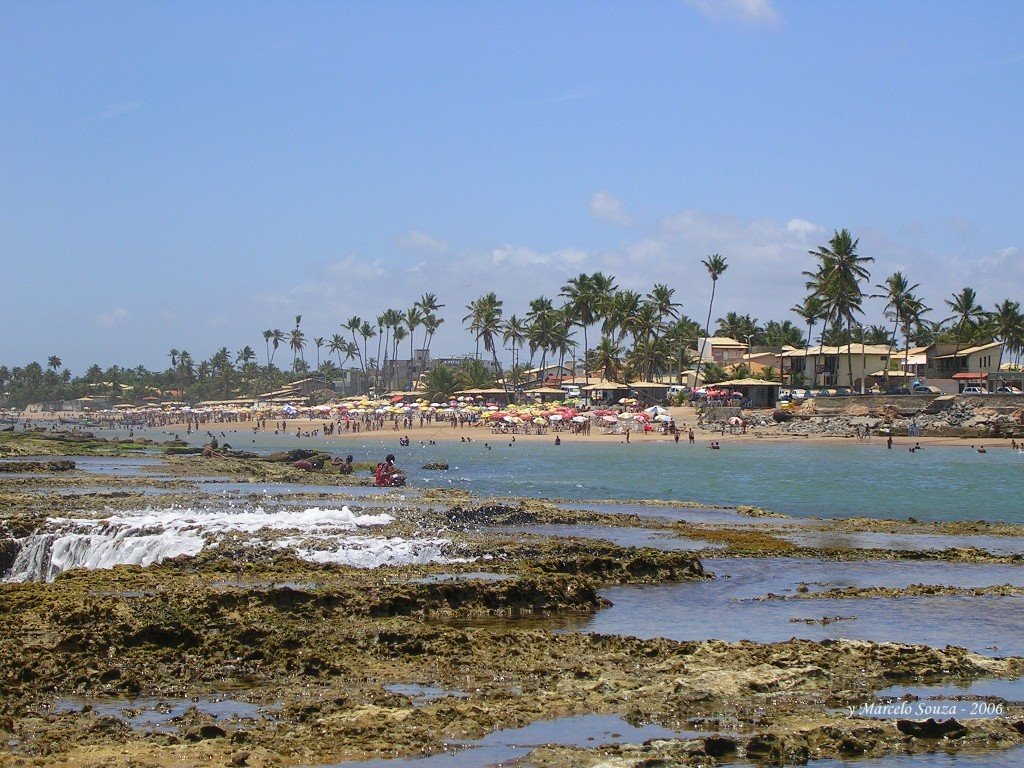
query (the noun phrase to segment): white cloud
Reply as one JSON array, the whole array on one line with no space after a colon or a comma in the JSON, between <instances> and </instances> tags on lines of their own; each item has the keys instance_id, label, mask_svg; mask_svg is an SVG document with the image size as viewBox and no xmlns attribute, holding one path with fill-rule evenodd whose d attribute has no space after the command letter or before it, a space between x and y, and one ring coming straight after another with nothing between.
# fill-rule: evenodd
<instances>
[{"instance_id":1,"label":"white cloud","mask_svg":"<svg viewBox=\"0 0 1024 768\"><path fill-rule=\"evenodd\" d=\"M360 281L377 279L383 276L385 272L378 261L370 261L353 253L327 264L325 271L331 276L345 280Z\"/></svg>"},{"instance_id":2,"label":"white cloud","mask_svg":"<svg viewBox=\"0 0 1024 768\"><path fill-rule=\"evenodd\" d=\"M592 216L599 220L608 222L623 227L631 225L633 221L632 217L627 213L621 201L620 201L605 190L594 193L589 202L589 209Z\"/></svg>"},{"instance_id":3,"label":"white cloud","mask_svg":"<svg viewBox=\"0 0 1024 768\"><path fill-rule=\"evenodd\" d=\"M108 313L99 314L94 318L97 325L106 329L112 329L124 325L130 317L129 313L126 309L119 307Z\"/></svg>"},{"instance_id":4,"label":"white cloud","mask_svg":"<svg viewBox=\"0 0 1024 768\"><path fill-rule=\"evenodd\" d=\"M737 21L747 23L771 23L777 20L778 14L771 0L686 0L687 4L694 8L705 17L715 21Z\"/></svg>"},{"instance_id":5,"label":"white cloud","mask_svg":"<svg viewBox=\"0 0 1024 768\"><path fill-rule=\"evenodd\" d=\"M397 243L404 248L411 250L425 251L437 254L444 254L449 252L449 243L439 240L420 230L411 230L411 231L397 238Z\"/></svg>"},{"instance_id":6,"label":"white cloud","mask_svg":"<svg viewBox=\"0 0 1024 768\"><path fill-rule=\"evenodd\" d=\"M792 232L802 237L807 237L811 235L816 235L825 232L823 228L811 222L799 218L795 218L786 223L786 227L787 231Z\"/></svg>"},{"instance_id":7,"label":"white cloud","mask_svg":"<svg viewBox=\"0 0 1024 768\"><path fill-rule=\"evenodd\" d=\"M110 106L86 118L89 121L103 121L112 119L121 116L133 113L139 110L143 105L142 100L131 100Z\"/></svg>"},{"instance_id":8,"label":"white cloud","mask_svg":"<svg viewBox=\"0 0 1024 768\"><path fill-rule=\"evenodd\" d=\"M587 259L587 252L573 248L564 249L548 253L539 252L527 247L506 245L494 249L491 253L491 261L496 265L506 264L522 267L546 265L579 265Z\"/></svg>"}]
</instances>

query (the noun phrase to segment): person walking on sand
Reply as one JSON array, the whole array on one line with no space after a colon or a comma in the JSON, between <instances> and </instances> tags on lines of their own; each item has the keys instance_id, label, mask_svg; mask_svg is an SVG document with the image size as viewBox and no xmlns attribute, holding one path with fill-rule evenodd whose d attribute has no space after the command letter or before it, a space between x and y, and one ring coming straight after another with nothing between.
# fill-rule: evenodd
<instances>
[{"instance_id":1,"label":"person walking on sand","mask_svg":"<svg viewBox=\"0 0 1024 768\"><path fill-rule=\"evenodd\" d=\"M693 446L695 443L695 437L693 428L691 427L688 431L688 441L690 446Z\"/></svg>"}]
</instances>

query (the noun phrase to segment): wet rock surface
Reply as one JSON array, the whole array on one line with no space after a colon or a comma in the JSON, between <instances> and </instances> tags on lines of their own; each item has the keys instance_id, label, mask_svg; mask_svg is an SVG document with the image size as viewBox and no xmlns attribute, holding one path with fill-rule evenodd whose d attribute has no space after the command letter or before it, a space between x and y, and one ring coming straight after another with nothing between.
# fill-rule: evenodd
<instances>
[{"instance_id":1,"label":"wet rock surface","mask_svg":"<svg viewBox=\"0 0 1024 768\"><path fill-rule=\"evenodd\" d=\"M912 559L915 553L798 546L779 533L799 523L761 509L736 510L736 522L708 524L570 509L544 501L477 499L455 490L424 492L412 500L301 492L281 496L273 510L349 505L355 515L390 514L382 538L444 537L453 559L364 569L302 558L313 534L297 527L256 534L239 530L209 543L195 555L95 570L67 569L48 582L0 583L0 765L137 766L199 765L285 766L440 753L447 743L480 739L493 732L569 716L617 715L632 726L654 724L681 735L634 744L540 746L528 758L535 766L710 766L745 759L768 765L799 764L815 758L925 752L937 747L960 750L1003 748L1024 742L1024 707L1007 701L996 718L952 721L872 720L849 712L893 684L1024 676L1024 658L994 658L962 649L847 640L758 642L678 641L566 631L561 619L604 611L603 588L616 584L716 583L692 552L619 546L609 541L496 533L495 526L551 523L651 528L722 544L716 558L787 557L862 560ZM199 506L205 497L196 475L321 484L317 473L293 469L289 463L221 457L173 456L132 476L0 478L0 572L8 571L22 540L46 530L52 518L74 517L101 522L155 503L138 489L141 483L167 492L158 505ZM832 587L796 592L786 598L1019 594L1018 586L963 587L922 584L905 587ZM835 524L841 530L1021 536L1019 526L846 520ZM973 548L928 553L937 560L1017 563ZM40 438L22 456L41 456ZM89 450L114 450L82 437ZM246 495L226 503L249 510ZM551 619L551 628L516 618ZM282 539L297 540L294 551L278 547ZM684 504L649 504L653 508L695 508ZM324 476L322 484L338 485L338 476ZM845 621L838 614L813 621ZM208 701L237 702L217 709Z\"/></svg>"}]
</instances>

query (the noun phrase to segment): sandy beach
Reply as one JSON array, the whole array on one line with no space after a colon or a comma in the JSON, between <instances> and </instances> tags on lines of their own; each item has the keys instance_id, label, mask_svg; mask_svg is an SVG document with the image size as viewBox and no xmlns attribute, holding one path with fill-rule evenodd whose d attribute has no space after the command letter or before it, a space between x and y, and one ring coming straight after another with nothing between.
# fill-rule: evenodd
<instances>
[{"instance_id":1,"label":"sandy beach","mask_svg":"<svg viewBox=\"0 0 1024 768\"><path fill-rule=\"evenodd\" d=\"M269 420L267 428L260 428L257 433L289 434L296 438L296 446L317 445L325 447L376 440L387 442L408 436L412 443L432 441L446 443L470 440L497 444L503 441L530 444L551 444L558 437L563 444L581 443L627 444L625 433L605 432L595 425L588 434L548 428L541 433L503 432L493 430L489 424L466 425L453 428L446 422L425 423L421 426L417 417L409 429L387 421L381 430L346 431L344 427L329 436L321 433L331 419L287 417L285 430L275 429L276 422ZM711 443L728 444L782 443L836 445L876 445L882 449L886 449L886 436L873 433L859 442L856 437L824 434L796 435L781 433L776 425L760 426L761 421L771 422L772 414L770 410L748 412L749 425L747 430L713 428L699 423L697 408L690 406L671 406L667 410L680 431L679 448L689 447L688 430L693 427L695 447L707 448ZM910 437L893 436L893 450L906 450L916 445L973 450L983 447L987 449L1011 449L1012 443L1023 444L1013 438L976 436L966 437L923 435ZM199 432L211 432L222 441L230 435L239 440L254 433L252 422L228 421L203 423ZM656 428L651 431L630 430L628 444L674 444L674 436ZM58 413L22 414L20 419L60 429L55 423L59 419L82 414ZM184 432L188 427L183 420L158 427L167 433ZM243 441L234 448L245 449Z\"/></svg>"}]
</instances>

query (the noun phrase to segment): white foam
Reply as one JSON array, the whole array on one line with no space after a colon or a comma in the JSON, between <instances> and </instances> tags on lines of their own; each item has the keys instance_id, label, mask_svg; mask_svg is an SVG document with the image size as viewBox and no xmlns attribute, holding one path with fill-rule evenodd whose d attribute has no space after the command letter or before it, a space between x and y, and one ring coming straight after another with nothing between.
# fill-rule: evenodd
<instances>
[{"instance_id":1,"label":"white foam","mask_svg":"<svg viewBox=\"0 0 1024 768\"><path fill-rule=\"evenodd\" d=\"M6 581L51 580L59 573L70 568L110 568L120 564L150 565L172 557L197 554L206 546L236 534L253 537L253 544L265 539L272 547L293 550L298 557L320 563L333 563L369 568L391 565L444 561L443 549L452 543L444 539L376 538L351 534L360 528L385 526L395 520L389 514L357 515L344 505L340 510L312 507L299 511L285 509L268 511L261 507L237 509L147 508L135 512L114 514L102 519L50 518L44 531L20 540L20 548L12 568L6 576ZM295 532L292 536L276 535L283 532Z\"/></svg>"}]
</instances>

